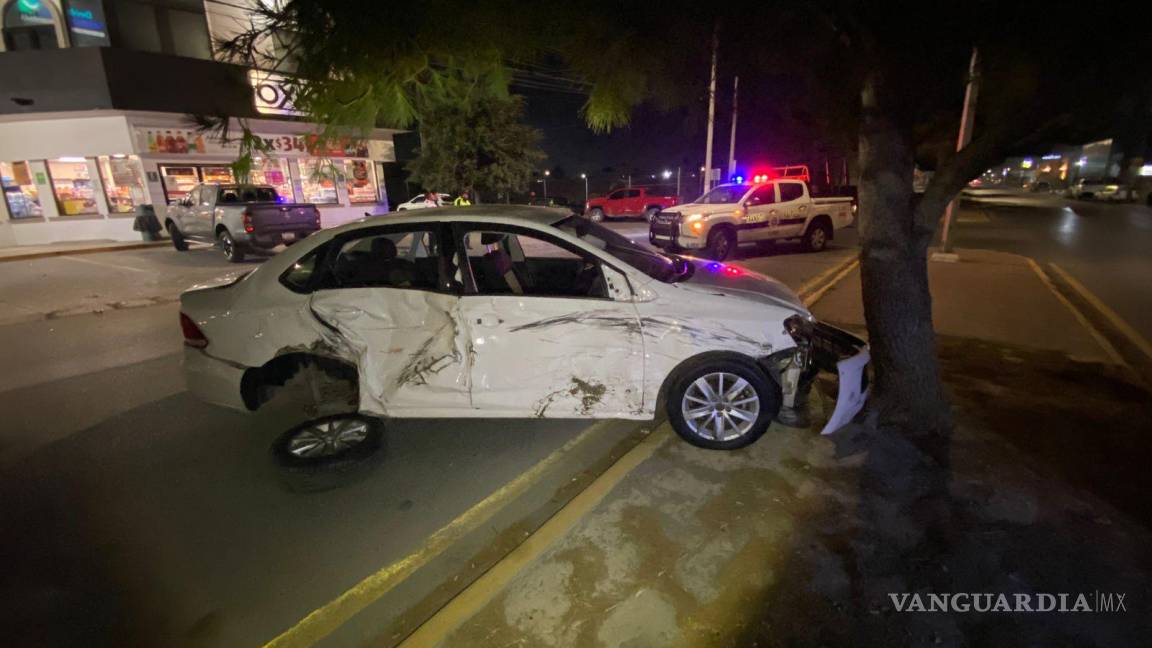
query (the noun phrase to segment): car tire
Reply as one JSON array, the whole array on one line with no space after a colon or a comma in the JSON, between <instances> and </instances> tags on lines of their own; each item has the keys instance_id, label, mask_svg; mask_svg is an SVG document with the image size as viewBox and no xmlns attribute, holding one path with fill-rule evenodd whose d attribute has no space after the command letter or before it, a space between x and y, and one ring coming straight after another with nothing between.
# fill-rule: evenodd
<instances>
[{"instance_id":1,"label":"car tire","mask_svg":"<svg viewBox=\"0 0 1152 648\"><path fill-rule=\"evenodd\" d=\"M169 221L167 224L167 230L173 246L175 250L182 252L187 251L189 248L187 241L173 222Z\"/></svg>"},{"instance_id":2,"label":"car tire","mask_svg":"<svg viewBox=\"0 0 1152 648\"><path fill-rule=\"evenodd\" d=\"M819 252L825 250L828 242L831 238L831 229L825 222L814 222L810 224L805 233L802 240L804 250L810 252Z\"/></svg>"},{"instance_id":3,"label":"car tire","mask_svg":"<svg viewBox=\"0 0 1152 648\"><path fill-rule=\"evenodd\" d=\"M644 217L647 223L652 223L655 219L660 210L659 208L655 207L650 207L644 211Z\"/></svg>"},{"instance_id":4,"label":"car tire","mask_svg":"<svg viewBox=\"0 0 1152 648\"><path fill-rule=\"evenodd\" d=\"M605 220L605 215L602 209L598 208L593 208L588 211L588 219L592 221L597 223L601 222Z\"/></svg>"},{"instance_id":5,"label":"car tire","mask_svg":"<svg viewBox=\"0 0 1152 648\"><path fill-rule=\"evenodd\" d=\"M318 492L347 486L365 476L378 464L383 455L383 421L354 412L333 414L309 420L290 429L277 438L271 449L274 462L280 470L282 483L292 492ZM362 431L353 442L334 451L308 456L300 454L302 435L320 426L333 425L361 426Z\"/></svg>"},{"instance_id":6,"label":"car tire","mask_svg":"<svg viewBox=\"0 0 1152 648\"><path fill-rule=\"evenodd\" d=\"M716 228L711 231L708 236L706 249L708 258L718 261L722 261L731 256L737 246L737 240L734 232L727 228Z\"/></svg>"},{"instance_id":7,"label":"car tire","mask_svg":"<svg viewBox=\"0 0 1152 648\"><path fill-rule=\"evenodd\" d=\"M236 263L244 262L245 254L244 250L234 241L231 235L226 229L221 229L217 236L218 243L229 262Z\"/></svg>"},{"instance_id":8,"label":"car tire","mask_svg":"<svg viewBox=\"0 0 1152 648\"><path fill-rule=\"evenodd\" d=\"M665 400L667 415L672 426L679 436L692 445L708 449L729 450L748 446L763 435L779 412L782 400L779 389L768 375L752 361L718 357L693 362L678 371L677 377L672 381ZM707 385L716 399L708 404L708 391L701 386ZM719 388L723 379L723 392Z\"/></svg>"}]
</instances>

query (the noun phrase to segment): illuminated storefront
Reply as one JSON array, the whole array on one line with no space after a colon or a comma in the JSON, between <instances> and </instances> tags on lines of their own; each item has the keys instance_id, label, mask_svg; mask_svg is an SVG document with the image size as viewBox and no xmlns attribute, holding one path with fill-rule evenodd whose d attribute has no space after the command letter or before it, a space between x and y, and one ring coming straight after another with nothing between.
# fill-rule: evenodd
<instances>
[{"instance_id":1,"label":"illuminated storefront","mask_svg":"<svg viewBox=\"0 0 1152 648\"><path fill-rule=\"evenodd\" d=\"M239 181L232 166L240 153L236 142L223 142L189 127L184 115L111 111L95 111L85 114L63 114L50 118L12 115L0 117L0 172L5 200L0 203L0 245L33 244L71 240L138 240L140 235L131 229L137 206L151 203L162 220L167 204L180 199L198 183L231 183ZM329 227L388 210L380 171L383 163L394 161L392 131L378 130L367 139L321 142L312 134L313 126L302 122L250 120L248 125L264 143L251 168L246 182L273 186L284 201L316 203L320 208L323 227Z\"/></svg>"}]
</instances>

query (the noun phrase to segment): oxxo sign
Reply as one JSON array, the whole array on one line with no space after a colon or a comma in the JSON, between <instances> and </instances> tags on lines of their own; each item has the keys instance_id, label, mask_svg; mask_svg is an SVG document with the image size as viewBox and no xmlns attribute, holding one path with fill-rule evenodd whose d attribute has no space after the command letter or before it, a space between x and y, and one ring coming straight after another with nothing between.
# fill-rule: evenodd
<instances>
[{"instance_id":1,"label":"oxxo sign","mask_svg":"<svg viewBox=\"0 0 1152 648\"><path fill-rule=\"evenodd\" d=\"M292 115L297 116L301 114L293 107L291 95L285 83L287 79L284 75L256 70L248 70L249 81L253 88L255 109L260 113L265 114Z\"/></svg>"}]
</instances>

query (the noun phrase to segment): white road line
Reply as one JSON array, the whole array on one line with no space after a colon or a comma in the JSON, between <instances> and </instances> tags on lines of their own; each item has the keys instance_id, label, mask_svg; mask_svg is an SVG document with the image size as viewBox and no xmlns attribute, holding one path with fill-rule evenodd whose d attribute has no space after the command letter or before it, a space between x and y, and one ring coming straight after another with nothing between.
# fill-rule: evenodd
<instances>
[{"instance_id":1,"label":"white road line","mask_svg":"<svg viewBox=\"0 0 1152 648\"><path fill-rule=\"evenodd\" d=\"M111 263L106 263L83 257L77 256L60 256L56 258L65 260L84 263L123 270L142 273L150 273L153 271Z\"/></svg>"}]
</instances>

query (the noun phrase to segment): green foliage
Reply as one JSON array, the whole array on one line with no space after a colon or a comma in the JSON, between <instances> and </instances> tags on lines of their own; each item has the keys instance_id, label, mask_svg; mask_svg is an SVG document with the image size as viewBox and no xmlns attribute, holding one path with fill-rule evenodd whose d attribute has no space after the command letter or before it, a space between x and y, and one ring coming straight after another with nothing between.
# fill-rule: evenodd
<instances>
[{"instance_id":1,"label":"green foliage","mask_svg":"<svg viewBox=\"0 0 1152 648\"><path fill-rule=\"evenodd\" d=\"M534 168L545 157L538 147L540 135L536 130L522 123L523 101L520 97L499 98L485 96L469 102L446 102L427 107L421 129L422 142L416 159L409 164L412 180L429 190L451 192L473 189L486 193L506 194L526 189Z\"/></svg>"}]
</instances>

